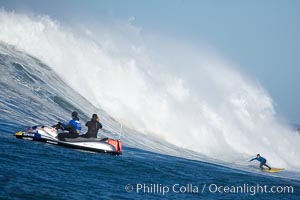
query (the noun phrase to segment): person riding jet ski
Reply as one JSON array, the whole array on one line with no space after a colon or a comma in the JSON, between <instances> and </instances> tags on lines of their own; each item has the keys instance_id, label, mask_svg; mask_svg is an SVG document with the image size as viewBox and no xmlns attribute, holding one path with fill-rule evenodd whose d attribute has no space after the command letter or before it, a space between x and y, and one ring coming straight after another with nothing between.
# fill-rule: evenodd
<instances>
[{"instance_id":1,"label":"person riding jet ski","mask_svg":"<svg viewBox=\"0 0 300 200\"><path fill-rule=\"evenodd\" d=\"M81 129L81 125L80 121L78 117L78 113L75 111L73 111L72 114L72 120L70 120L68 124L64 124L60 122L58 122L58 124L54 126L56 129L60 129L70 131L67 133L59 133L57 137L58 137L59 140L61 140L65 141L65 138L74 138L79 137L79 136Z\"/></svg>"},{"instance_id":2,"label":"person riding jet ski","mask_svg":"<svg viewBox=\"0 0 300 200\"><path fill-rule=\"evenodd\" d=\"M88 130L86 134L82 135L82 137L89 138L97 138L97 134L99 129L102 129L102 125L99 121L99 119L97 115L98 114L93 114L92 117L92 119L86 123L86 125L88 128Z\"/></svg>"}]
</instances>

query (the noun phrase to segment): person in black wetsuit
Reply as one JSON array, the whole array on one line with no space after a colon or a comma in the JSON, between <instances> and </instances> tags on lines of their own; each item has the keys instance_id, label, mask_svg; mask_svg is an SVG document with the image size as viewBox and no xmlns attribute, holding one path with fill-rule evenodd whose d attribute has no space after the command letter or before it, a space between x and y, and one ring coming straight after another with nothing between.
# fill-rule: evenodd
<instances>
[{"instance_id":1,"label":"person in black wetsuit","mask_svg":"<svg viewBox=\"0 0 300 200\"><path fill-rule=\"evenodd\" d=\"M92 119L86 123L86 125L88 128L88 130L86 134L82 135L82 137L89 138L97 138L97 134L99 129L102 129L102 125L99 121L99 119L97 115L98 114L93 114L92 117Z\"/></svg>"},{"instance_id":2,"label":"person in black wetsuit","mask_svg":"<svg viewBox=\"0 0 300 200\"><path fill-rule=\"evenodd\" d=\"M58 122L58 124L54 126L56 129L60 129L70 131L67 133L61 133L57 136L59 140L61 140L65 141L65 138L74 138L79 137L79 134L81 130L81 125L80 121L78 117L78 113L75 111L73 112L72 113L72 120L71 120L66 124L64 124L60 122Z\"/></svg>"}]
</instances>

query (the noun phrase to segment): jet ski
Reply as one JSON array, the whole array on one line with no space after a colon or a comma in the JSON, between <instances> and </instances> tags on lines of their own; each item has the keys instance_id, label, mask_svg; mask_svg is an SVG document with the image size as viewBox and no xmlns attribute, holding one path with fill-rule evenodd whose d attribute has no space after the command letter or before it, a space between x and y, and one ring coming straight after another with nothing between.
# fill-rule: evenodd
<instances>
[{"instance_id":1,"label":"jet ski","mask_svg":"<svg viewBox=\"0 0 300 200\"><path fill-rule=\"evenodd\" d=\"M58 133L59 134L58 130L50 126L34 126L25 131L20 131L14 134L15 137L20 139L38 141L56 145L77 149L88 151L104 153L109 153L114 155L118 155L122 154L122 142L123 141L109 138L86 138L82 137L72 138L65 138L65 141L62 141L57 138Z\"/></svg>"}]
</instances>

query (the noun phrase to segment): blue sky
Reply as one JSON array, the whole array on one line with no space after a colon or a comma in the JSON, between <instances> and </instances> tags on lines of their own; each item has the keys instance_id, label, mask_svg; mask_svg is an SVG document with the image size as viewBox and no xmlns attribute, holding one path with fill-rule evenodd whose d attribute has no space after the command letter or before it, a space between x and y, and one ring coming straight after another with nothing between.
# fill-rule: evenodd
<instances>
[{"instance_id":1,"label":"blue sky","mask_svg":"<svg viewBox=\"0 0 300 200\"><path fill-rule=\"evenodd\" d=\"M112 19L127 19L135 16L134 26L142 27L144 31L157 32L167 35L177 36L196 43L204 41L216 49L228 59L241 67L243 71L255 78L266 88L277 104L276 110L292 122L300 122L300 110L298 104L300 100L300 60L299 56L300 48L300 1L294 0L260 0L246 1L232 0L224 1L212 0L208 1L198 0L167 0L163 1L155 0L144 1L130 0L107 1L95 0L84 1L76 0L58 0L50 1L28 0L24 1L10 0L0 0L0 6L8 10L23 11L31 11L35 13L47 14L56 19L67 22L78 21L84 22L95 21L108 21Z\"/></svg>"}]
</instances>

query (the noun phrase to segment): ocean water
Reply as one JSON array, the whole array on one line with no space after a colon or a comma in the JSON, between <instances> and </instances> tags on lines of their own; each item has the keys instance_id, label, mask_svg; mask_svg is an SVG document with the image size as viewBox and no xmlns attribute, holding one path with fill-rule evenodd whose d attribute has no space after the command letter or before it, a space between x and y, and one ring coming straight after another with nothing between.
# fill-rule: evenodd
<instances>
[{"instance_id":1,"label":"ocean water","mask_svg":"<svg viewBox=\"0 0 300 200\"><path fill-rule=\"evenodd\" d=\"M123 156L114 156L80 151L37 142L15 139L12 134L23 127L17 124L7 125L12 122L1 121L0 131L1 129L0 184L0 199L7 199L295 199L299 199L300 182L296 180L269 176L262 173L251 173L209 163L160 154L135 148L130 148L125 146ZM255 189L258 185L262 187L268 186L268 190L273 186L293 186L293 192L271 193L259 192ZM216 186L244 187L249 188L242 192L222 193L216 191ZM202 191L205 184L206 188Z\"/></svg>"},{"instance_id":2,"label":"ocean water","mask_svg":"<svg viewBox=\"0 0 300 200\"><path fill-rule=\"evenodd\" d=\"M7 199L207 199L299 199L300 180L299 135L275 119L272 101L261 86L257 86L250 81L244 81L244 77L233 69L224 68L221 74L214 74L207 68L200 68L205 75L201 80L210 85L215 92L212 96L207 88L200 88L204 93L197 93L197 88L188 87L183 78L163 76L164 69L159 75L151 76L155 71L138 68L139 60L130 51L125 55L114 57L115 53L105 47L109 42L99 45L76 37L62 29L59 25L47 17L30 17L25 15L0 11L0 110L0 199ZM98 133L100 137L121 137L124 143L123 155L117 156L80 151L37 142L16 139L13 134L34 125L55 124L59 121L68 121L73 110L77 110L83 123L95 112L99 115L104 126L103 130ZM283 167L287 169L280 173L264 173L257 169L257 163L246 162L258 152L266 156L272 167ZM231 82L221 78L225 73ZM252 139L258 136L263 138L258 141ZM90 66L89 71L82 66ZM144 64L156 64L152 61ZM186 74L193 81L193 76Z\"/></svg>"}]
</instances>

